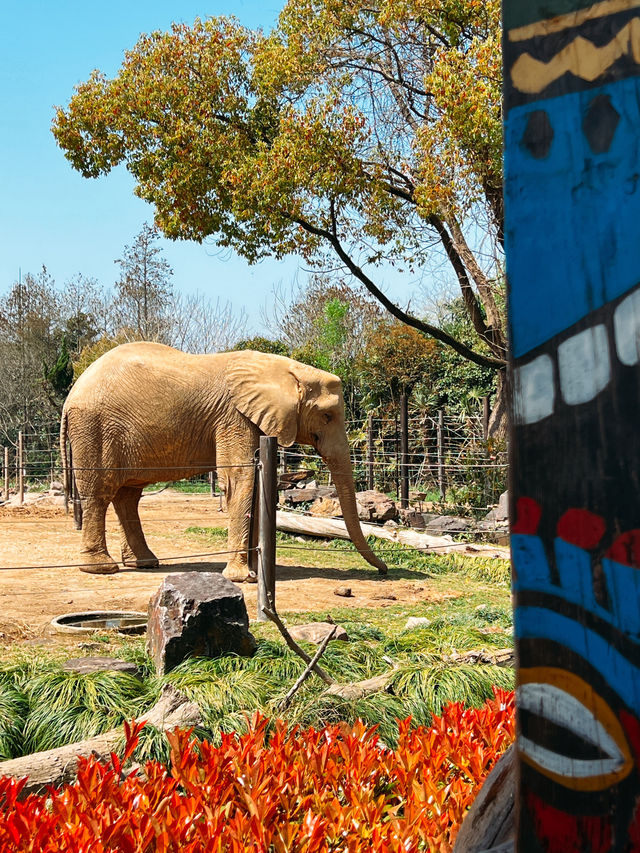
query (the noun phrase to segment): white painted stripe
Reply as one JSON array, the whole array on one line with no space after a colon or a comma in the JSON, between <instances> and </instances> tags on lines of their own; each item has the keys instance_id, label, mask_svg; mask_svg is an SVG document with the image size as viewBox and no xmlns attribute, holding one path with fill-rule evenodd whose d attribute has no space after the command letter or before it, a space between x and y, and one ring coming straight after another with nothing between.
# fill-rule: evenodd
<instances>
[{"instance_id":1,"label":"white painted stripe","mask_svg":"<svg viewBox=\"0 0 640 853\"><path fill-rule=\"evenodd\" d=\"M640 362L640 289L633 292L620 303L615 310L613 319L616 348L619 360L625 365L632 366Z\"/></svg>"},{"instance_id":2,"label":"white painted stripe","mask_svg":"<svg viewBox=\"0 0 640 853\"><path fill-rule=\"evenodd\" d=\"M549 355L541 355L530 362L517 367L514 371L514 411L516 422L528 424L537 422L549 416L553 413L555 398L555 390L553 374L553 363Z\"/></svg>"},{"instance_id":3,"label":"white painted stripe","mask_svg":"<svg viewBox=\"0 0 640 853\"><path fill-rule=\"evenodd\" d=\"M604 325L599 324L570 337L558 346L558 363L560 379L560 387L563 398L568 405L575 405L585 403L593 399L610 382L611 374L607 331Z\"/></svg>"},{"instance_id":4,"label":"white painted stripe","mask_svg":"<svg viewBox=\"0 0 640 853\"><path fill-rule=\"evenodd\" d=\"M601 777L617 771L623 766L624 762L613 758L608 758L589 760L575 759L552 751L521 735L518 740L518 746L520 750L540 767L559 776L571 778L582 778Z\"/></svg>"},{"instance_id":5,"label":"white painted stripe","mask_svg":"<svg viewBox=\"0 0 640 853\"><path fill-rule=\"evenodd\" d=\"M601 760L614 761L614 769L621 767L625 763L625 758L616 742L597 719L592 711L571 694L554 685L543 683L530 682L522 685L517 689L517 702L520 709L533 713L572 732L578 732L582 739L600 748L609 758ZM567 756L558 756L563 760Z\"/></svg>"}]
</instances>

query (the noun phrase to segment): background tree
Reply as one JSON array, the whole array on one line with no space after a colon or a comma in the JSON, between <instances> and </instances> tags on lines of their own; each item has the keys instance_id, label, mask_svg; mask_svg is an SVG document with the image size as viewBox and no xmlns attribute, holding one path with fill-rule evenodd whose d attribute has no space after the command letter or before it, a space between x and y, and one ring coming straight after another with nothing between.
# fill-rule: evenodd
<instances>
[{"instance_id":1,"label":"background tree","mask_svg":"<svg viewBox=\"0 0 640 853\"><path fill-rule=\"evenodd\" d=\"M290 351L288 346L283 341L276 339L272 339L259 335L238 341L233 349L238 351L247 350L254 350L259 352L268 353L290 357Z\"/></svg>"},{"instance_id":2,"label":"background tree","mask_svg":"<svg viewBox=\"0 0 640 853\"><path fill-rule=\"evenodd\" d=\"M362 288L351 288L345 283L317 275L310 278L306 285L298 288L288 297L276 292L276 302L269 322L275 335L285 343L292 358L338 375L342 381L348 420L357 420L363 418L362 403L363 390L358 368L364 353L369 330L379 322L384 313L378 303Z\"/></svg>"},{"instance_id":3,"label":"background tree","mask_svg":"<svg viewBox=\"0 0 640 853\"><path fill-rule=\"evenodd\" d=\"M443 347L414 329L397 321L382 320L370 331L366 339L366 348L358 366L359 375L366 392L366 401L371 407L390 406L395 411L401 394L410 395L417 385L430 389L434 383L434 379L442 353Z\"/></svg>"},{"instance_id":4,"label":"background tree","mask_svg":"<svg viewBox=\"0 0 640 853\"><path fill-rule=\"evenodd\" d=\"M502 370L505 356L505 323L497 293L496 262L501 257L502 223L500 27L498 0L435 3L423 0L388 0L374 7L362 0L288 0L275 30L266 36L245 29L232 19L215 19L141 37L114 80L96 72L76 92L67 109L58 109L53 130L69 161L86 176L98 176L124 161L137 181L136 193L155 205L157 225L170 237L201 240L210 235L254 262L268 253L279 257L294 252L320 267L346 270L400 320L436 338L475 363ZM471 347L435 323L426 322L391 302L376 283L376 269L384 263L406 270L426 269L435 256L449 262L475 336ZM486 231L483 253L474 252L479 227Z\"/></svg>"},{"instance_id":5,"label":"background tree","mask_svg":"<svg viewBox=\"0 0 640 853\"><path fill-rule=\"evenodd\" d=\"M62 330L60 326L59 295L55 288L55 283L45 267L36 275L27 273L23 279L13 284L6 296L0 300L0 360L4 366L0 374L0 428L7 439L14 443L18 430L37 432L43 424L57 415L55 396L46 374L58 360L62 339Z\"/></svg>"},{"instance_id":6,"label":"background tree","mask_svg":"<svg viewBox=\"0 0 640 853\"><path fill-rule=\"evenodd\" d=\"M162 256L162 249L157 244L159 237L157 228L145 223L131 246L125 246L123 257L114 262L120 266L121 274L115 285L116 295L115 303L120 329L130 328L134 339L166 342L169 335L169 325L167 310L171 303L173 294L171 282L172 270L168 262Z\"/></svg>"}]
</instances>

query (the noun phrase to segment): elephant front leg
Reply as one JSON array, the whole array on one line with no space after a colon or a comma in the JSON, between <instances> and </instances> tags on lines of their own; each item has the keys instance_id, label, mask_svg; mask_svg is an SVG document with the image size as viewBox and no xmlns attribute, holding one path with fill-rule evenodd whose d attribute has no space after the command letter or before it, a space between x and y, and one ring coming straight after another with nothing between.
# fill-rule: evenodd
<instances>
[{"instance_id":1,"label":"elephant front leg","mask_svg":"<svg viewBox=\"0 0 640 853\"><path fill-rule=\"evenodd\" d=\"M251 521L254 475L254 468L227 469L223 483L226 498L228 515L229 519L228 540L229 557L223 575L233 581L251 581L255 579L249 574L248 552Z\"/></svg>"},{"instance_id":2,"label":"elephant front leg","mask_svg":"<svg viewBox=\"0 0 640 853\"><path fill-rule=\"evenodd\" d=\"M142 487L121 487L113 499L114 508L120 523L121 531L121 548L123 565L141 568L156 568L160 562L147 545L141 525L138 509L139 502L142 492Z\"/></svg>"},{"instance_id":3,"label":"elephant front leg","mask_svg":"<svg viewBox=\"0 0 640 853\"><path fill-rule=\"evenodd\" d=\"M105 516L109 500L101 497L91 496L83 498L83 521L81 558L83 563L80 567L81 571L93 574L112 574L119 571L117 563L112 559L107 551L105 529Z\"/></svg>"}]
</instances>

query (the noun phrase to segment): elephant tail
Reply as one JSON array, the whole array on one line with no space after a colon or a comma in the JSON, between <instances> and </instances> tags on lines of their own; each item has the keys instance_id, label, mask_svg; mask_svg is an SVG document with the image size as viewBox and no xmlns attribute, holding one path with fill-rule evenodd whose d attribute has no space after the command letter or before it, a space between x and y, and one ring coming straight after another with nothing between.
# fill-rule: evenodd
<instances>
[{"instance_id":1,"label":"elephant tail","mask_svg":"<svg viewBox=\"0 0 640 853\"><path fill-rule=\"evenodd\" d=\"M62 464L64 491L64 501L65 513L68 514L69 506L69 499L72 494L72 471L69 463L67 451L67 413L64 407L61 418L60 433L60 456Z\"/></svg>"}]
</instances>

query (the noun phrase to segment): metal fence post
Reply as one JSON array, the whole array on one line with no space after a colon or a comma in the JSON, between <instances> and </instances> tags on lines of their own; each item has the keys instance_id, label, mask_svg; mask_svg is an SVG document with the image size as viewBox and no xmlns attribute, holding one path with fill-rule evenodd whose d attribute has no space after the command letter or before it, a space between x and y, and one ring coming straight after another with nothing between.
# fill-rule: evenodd
<instances>
[{"instance_id":1,"label":"metal fence post","mask_svg":"<svg viewBox=\"0 0 640 853\"><path fill-rule=\"evenodd\" d=\"M23 505L24 495L24 449L23 434L21 430L18 434L18 460L17 458L18 466L18 501L19 505Z\"/></svg>"},{"instance_id":2,"label":"metal fence post","mask_svg":"<svg viewBox=\"0 0 640 853\"><path fill-rule=\"evenodd\" d=\"M277 465L278 459L277 438L262 436L260 442L258 476L259 528L257 617L260 622L268 620L263 611L265 607L269 607L270 600L275 605L276 524L277 488Z\"/></svg>"},{"instance_id":3,"label":"metal fence post","mask_svg":"<svg viewBox=\"0 0 640 853\"><path fill-rule=\"evenodd\" d=\"M400 400L400 459L401 463L400 470L400 504L402 508L408 508L409 504L409 462L408 455L409 451L408 430L408 394L402 394Z\"/></svg>"},{"instance_id":4,"label":"metal fence post","mask_svg":"<svg viewBox=\"0 0 640 853\"><path fill-rule=\"evenodd\" d=\"M9 450L8 446L4 446L4 492L3 496L5 501L8 501L9 497Z\"/></svg>"},{"instance_id":5,"label":"metal fence post","mask_svg":"<svg viewBox=\"0 0 640 853\"><path fill-rule=\"evenodd\" d=\"M438 412L437 433L437 455L438 477L438 483L441 502L445 500L446 492L446 484L444 458L444 441L443 437L444 429L444 410L440 409Z\"/></svg>"},{"instance_id":6,"label":"metal fence post","mask_svg":"<svg viewBox=\"0 0 640 853\"><path fill-rule=\"evenodd\" d=\"M483 410L482 414L483 436L484 441L487 441L488 437L490 415L489 400L489 396L483 396L482 398Z\"/></svg>"},{"instance_id":7,"label":"metal fence post","mask_svg":"<svg viewBox=\"0 0 640 853\"><path fill-rule=\"evenodd\" d=\"M373 430L373 414L370 412L367 417L367 487L370 491L374 489L374 465L373 467L374 457Z\"/></svg>"}]
</instances>

